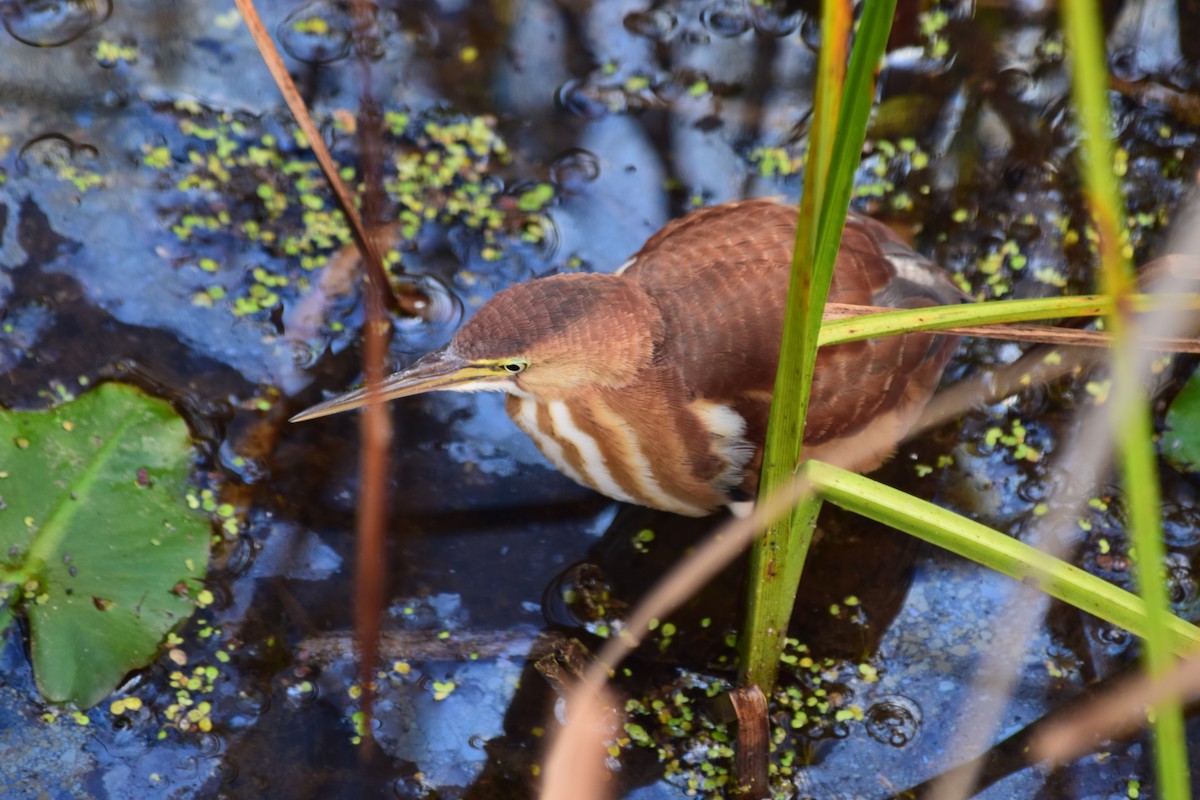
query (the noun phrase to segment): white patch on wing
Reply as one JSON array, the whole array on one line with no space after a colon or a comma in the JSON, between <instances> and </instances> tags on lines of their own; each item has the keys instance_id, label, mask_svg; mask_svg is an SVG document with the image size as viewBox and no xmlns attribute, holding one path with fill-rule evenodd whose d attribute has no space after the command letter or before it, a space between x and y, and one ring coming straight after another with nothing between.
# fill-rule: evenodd
<instances>
[{"instance_id":1,"label":"white patch on wing","mask_svg":"<svg viewBox=\"0 0 1200 800\"><path fill-rule=\"evenodd\" d=\"M755 505L754 501L740 501L728 503L727 507L732 515L738 519L747 519L753 512Z\"/></svg>"},{"instance_id":2,"label":"white patch on wing","mask_svg":"<svg viewBox=\"0 0 1200 800\"><path fill-rule=\"evenodd\" d=\"M693 409L700 417L707 430L714 436L721 439L740 438L745 432L746 424L744 419L730 407L706 401L700 400L692 404Z\"/></svg>"},{"instance_id":3,"label":"white patch on wing","mask_svg":"<svg viewBox=\"0 0 1200 800\"><path fill-rule=\"evenodd\" d=\"M754 455L755 446L744 438L746 427L745 419L730 407L704 400L696 400L691 403L691 408L697 415L704 426L713 437L712 449L725 463L725 468L717 482L720 487L727 489L735 487L742 482L744 468Z\"/></svg>"},{"instance_id":4,"label":"white patch on wing","mask_svg":"<svg viewBox=\"0 0 1200 800\"><path fill-rule=\"evenodd\" d=\"M547 405L555 433L562 439L572 443L579 453L587 479L582 482L615 499L637 504L638 500L627 493L615 480L605 464L598 444L591 436L579 429L572 416L569 409L563 401L551 401Z\"/></svg>"},{"instance_id":5,"label":"white patch on wing","mask_svg":"<svg viewBox=\"0 0 1200 800\"><path fill-rule=\"evenodd\" d=\"M622 264L616 268L612 274L618 276L622 275L624 272L636 263L637 259L636 256L630 258Z\"/></svg>"}]
</instances>

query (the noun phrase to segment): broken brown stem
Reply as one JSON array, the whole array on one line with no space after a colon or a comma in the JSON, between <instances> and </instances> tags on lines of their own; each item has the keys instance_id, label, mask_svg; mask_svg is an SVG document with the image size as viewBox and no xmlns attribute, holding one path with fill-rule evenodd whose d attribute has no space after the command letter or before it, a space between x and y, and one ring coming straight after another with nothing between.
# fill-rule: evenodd
<instances>
[{"instance_id":1,"label":"broken brown stem","mask_svg":"<svg viewBox=\"0 0 1200 800\"><path fill-rule=\"evenodd\" d=\"M399 298L392 291L391 284L383 267L381 254L374 239L369 236L355 205L353 196L338 174L338 169L323 140L279 53L256 10L252 0L234 0L267 67L297 123L304 134L333 192L339 207L348 220L355 243L361 253L366 266L368 283L378 287L384 299L386 309L417 316L429 307L428 298L414 287L405 288Z\"/></svg>"}]
</instances>

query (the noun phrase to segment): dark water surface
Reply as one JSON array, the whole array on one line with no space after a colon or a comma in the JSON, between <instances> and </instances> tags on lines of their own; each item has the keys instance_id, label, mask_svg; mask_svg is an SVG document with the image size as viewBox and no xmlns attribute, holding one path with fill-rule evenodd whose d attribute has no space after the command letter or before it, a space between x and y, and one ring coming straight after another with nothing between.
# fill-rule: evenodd
<instances>
[{"instance_id":1,"label":"dark water surface","mask_svg":"<svg viewBox=\"0 0 1200 800\"><path fill-rule=\"evenodd\" d=\"M103 379L126 379L175 402L199 439L196 482L236 506L239 529L215 553L208 584L219 599L179 632L185 665L164 655L119 690L143 706L115 715L108 700L82 717L44 707L35 690L22 637L12 630L0 654L0 795L13 798L305 797L529 797L555 706L553 685L526 657L566 653L574 636L586 653L663 570L714 524L615 506L554 472L505 416L499 397L434 395L396 403L385 659L378 683L376 748L357 745L358 691L350 648L358 430L351 415L292 427L289 415L358 380L359 295L353 285L314 292L345 233L247 32L229 3L53 0L0 6L0 406L28 410ZM370 69L383 110L408 116L389 137L390 152L447 152L423 133L431 122L480 146L469 167L505 213L491 234L449 210L400 248L403 267L434 300L427 320L399 320L391 355L397 366L446 341L460 322L500 287L549 271L613 270L662 224L693 206L755 195L797 197L819 30L809 3L460 2L380 3ZM922 15L902 3L854 204L913 232L917 248L948 266L979 299L1078 293L1093 287L1060 33L1052 4L943 4ZM937 775L965 756L954 748L989 693L970 682L1006 629L1012 582L850 517L829 518L792 633L808 650L792 651L776 716L780 797L884 797ZM728 687L740 588L735 566L675 617L618 680L632 723L613 744L617 792L637 800L720 794L732 762L707 696ZM1161 252L1197 175L1197 24L1192 4L1149 1L1106 5L1116 124L1139 264ZM1016 536L1026 533L1058 480L1045 466L1091 400L1086 377L982 408L899 453L882 478ZM357 163L352 121L360 91L345 2L261 2L259 7L338 160ZM1128 635L1054 606L1027 648L995 741L1020 730L1129 661L1136 647ZM1138 738L1055 772L1000 763L985 797L1120 797L1152 790L1146 743ZM1167 523L1179 611L1195 618L1196 503L1190 477L1166 471ZM1118 486L1086 519L1080 563L1123 586L1131 585ZM948 370L948 382L1017 358L1015 346L971 340ZM517 200L541 182L554 187L544 220L520 215ZM435 206L450 190L421 195Z\"/></svg>"}]
</instances>

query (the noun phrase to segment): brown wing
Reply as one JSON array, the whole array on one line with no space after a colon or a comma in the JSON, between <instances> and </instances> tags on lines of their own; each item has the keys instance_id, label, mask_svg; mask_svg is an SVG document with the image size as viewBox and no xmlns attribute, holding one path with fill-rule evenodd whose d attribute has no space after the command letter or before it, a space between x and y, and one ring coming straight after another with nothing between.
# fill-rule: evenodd
<instances>
[{"instance_id":1,"label":"brown wing","mask_svg":"<svg viewBox=\"0 0 1200 800\"><path fill-rule=\"evenodd\" d=\"M760 447L765 433L766 411L776 371L795 228L795 210L770 200L753 200L702 209L668 225L650 239L624 272L658 302L668 329L660 348L662 360L676 365L695 397L733 406L748 420L747 437ZM855 432L898 399L912 381L935 383L953 347L952 337L916 334L822 349L819 355L805 439L812 445ZM888 227L853 213L849 216L829 296L829 302L912 307L958 302L962 297L942 270L909 249Z\"/></svg>"},{"instance_id":2,"label":"brown wing","mask_svg":"<svg viewBox=\"0 0 1200 800\"><path fill-rule=\"evenodd\" d=\"M623 275L639 284L659 305L668 329L662 345L662 358L677 366L696 397L719 399L732 397L742 392L770 392L774 381L794 230L794 211L771 201L747 201L702 209L667 225L647 242Z\"/></svg>"}]
</instances>

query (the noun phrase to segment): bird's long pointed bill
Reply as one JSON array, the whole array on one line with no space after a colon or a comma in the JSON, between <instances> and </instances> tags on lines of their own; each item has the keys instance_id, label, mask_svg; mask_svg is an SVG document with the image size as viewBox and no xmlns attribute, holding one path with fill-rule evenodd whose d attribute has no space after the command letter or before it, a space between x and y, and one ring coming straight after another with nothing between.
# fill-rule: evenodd
<instances>
[{"instance_id":1,"label":"bird's long pointed bill","mask_svg":"<svg viewBox=\"0 0 1200 800\"><path fill-rule=\"evenodd\" d=\"M477 382L482 378L495 378L495 372L474 365L467 361L442 349L428 354L403 371L395 373L384 380L374 396L379 402L383 402L436 390L447 389L452 390L464 388L465 384ZM367 387L362 387L314 406L292 417L290 422L301 422L366 406L373 398Z\"/></svg>"}]
</instances>

